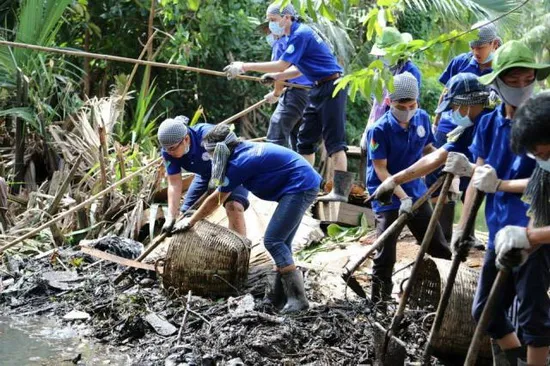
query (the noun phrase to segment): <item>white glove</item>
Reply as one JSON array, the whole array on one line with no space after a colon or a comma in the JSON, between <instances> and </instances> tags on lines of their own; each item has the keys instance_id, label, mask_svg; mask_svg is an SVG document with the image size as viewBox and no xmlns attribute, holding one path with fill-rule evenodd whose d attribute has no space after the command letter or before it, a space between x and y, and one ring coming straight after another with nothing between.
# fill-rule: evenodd
<instances>
[{"instance_id":1,"label":"white glove","mask_svg":"<svg viewBox=\"0 0 550 366\"><path fill-rule=\"evenodd\" d=\"M174 216L168 215L165 217L165 221L163 226L162 227L161 232L169 234L172 232L175 222Z\"/></svg>"},{"instance_id":2,"label":"white glove","mask_svg":"<svg viewBox=\"0 0 550 366\"><path fill-rule=\"evenodd\" d=\"M271 92L265 95L264 98L265 99L266 99L269 104L274 104L278 102L279 98L279 96L276 96L274 92L275 91L271 91Z\"/></svg>"},{"instance_id":3,"label":"white glove","mask_svg":"<svg viewBox=\"0 0 550 366\"><path fill-rule=\"evenodd\" d=\"M191 218L189 217L185 217L187 218L184 218L175 224L173 229L172 232L181 232L189 230L193 225L191 222Z\"/></svg>"},{"instance_id":4,"label":"white glove","mask_svg":"<svg viewBox=\"0 0 550 366\"><path fill-rule=\"evenodd\" d=\"M442 172L450 173L456 176L465 176L469 177L473 174L473 169L468 158L464 154L455 152L449 152L445 165Z\"/></svg>"},{"instance_id":5,"label":"white glove","mask_svg":"<svg viewBox=\"0 0 550 366\"><path fill-rule=\"evenodd\" d=\"M486 163L485 165L476 168L472 178L472 182L474 187L479 190L488 193L494 193L497 191L501 181L497 176L495 169Z\"/></svg>"},{"instance_id":6,"label":"white glove","mask_svg":"<svg viewBox=\"0 0 550 366\"><path fill-rule=\"evenodd\" d=\"M360 146L362 150L367 151L367 144L368 146L366 139L366 135L367 133L366 128L361 137L360 143Z\"/></svg>"},{"instance_id":7,"label":"white glove","mask_svg":"<svg viewBox=\"0 0 550 366\"><path fill-rule=\"evenodd\" d=\"M223 69L224 73L225 72L228 79L232 79L239 75L244 73L245 72L243 68L243 62L233 62Z\"/></svg>"},{"instance_id":8,"label":"white glove","mask_svg":"<svg viewBox=\"0 0 550 366\"><path fill-rule=\"evenodd\" d=\"M529 254L528 251L531 247L527 234L526 228L517 226L507 226L497 232L495 239L496 264L499 269L508 269L520 266L527 260Z\"/></svg>"},{"instance_id":9,"label":"white glove","mask_svg":"<svg viewBox=\"0 0 550 366\"><path fill-rule=\"evenodd\" d=\"M411 197L406 197L402 199L401 200L401 204L399 210L399 215L404 214L411 214L412 212L412 210L413 202Z\"/></svg>"}]
</instances>

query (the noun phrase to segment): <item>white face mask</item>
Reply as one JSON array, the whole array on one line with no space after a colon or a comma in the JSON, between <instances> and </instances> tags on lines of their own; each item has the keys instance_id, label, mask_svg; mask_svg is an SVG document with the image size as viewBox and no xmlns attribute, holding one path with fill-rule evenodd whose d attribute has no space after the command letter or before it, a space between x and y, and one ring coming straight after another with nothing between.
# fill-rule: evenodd
<instances>
[{"instance_id":1,"label":"white face mask","mask_svg":"<svg viewBox=\"0 0 550 366\"><path fill-rule=\"evenodd\" d=\"M400 110L392 106L391 111L393 115L399 122L406 123L410 121L415 114L417 110L417 107L412 110Z\"/></svg>"},{"instance_id":2,"label":"white face mask","mask_svg":"<svg viewBox=\"0 0 550 366\"><path fill-rule=\"evenodd\" d=\"M534 91L535 85L535 80L530 85L523 87L511 87L505 84L501 79L497 77L493 83L499 95L505 103L514 107L518 107L530 97L532 96Z\"/></svg>"}]
</instances>

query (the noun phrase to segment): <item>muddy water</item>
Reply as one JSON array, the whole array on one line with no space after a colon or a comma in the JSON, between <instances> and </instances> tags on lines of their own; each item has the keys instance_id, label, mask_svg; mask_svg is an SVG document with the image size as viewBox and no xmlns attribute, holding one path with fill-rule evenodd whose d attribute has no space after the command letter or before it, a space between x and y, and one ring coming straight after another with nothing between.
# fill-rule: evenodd
<instances>
[{"instance_id":1,"label":"muddy water","mask_svg":"<svg viewBox=\"0 0 550 366\"><path fill-rule=\"evenodd\" d=\"M103 345L94 343L81 336L85 332L84 328L71 326L67 323L59 323L49 318L44 317L8 318L0 316L0 366L32 366L43 365L47 366L60 365L75 365L72 361L81 353L81 361L77 364L82 365L130 365L131 363L128 357L121 352Z\"/></svg>"}]
</instances>

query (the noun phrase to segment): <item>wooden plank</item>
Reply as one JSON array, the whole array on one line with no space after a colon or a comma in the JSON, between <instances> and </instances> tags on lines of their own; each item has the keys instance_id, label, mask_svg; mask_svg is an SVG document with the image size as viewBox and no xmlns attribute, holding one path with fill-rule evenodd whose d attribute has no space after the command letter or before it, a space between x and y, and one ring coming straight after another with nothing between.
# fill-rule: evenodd
<instances>
[{"instance_id":1,"label":"wooden plank","mask_svg":"<svg viewBox=\"0 0 550 366\"><path fill-rule=\"evenodd\" d=\"M115 263L130 267L152 271L155 271L155 266L150 264L146 264L138 261L125 258L108 253L84 245L80 247L81 251L92 256L109 261ZM158 267L159 271L162 275L162 267Z\"/></svg>"},{"instance_id":2,"label":"wooden plank","mask_svg":"<svg viewBox=\"0 0 550 366\"><path fill-rule=\"evenodd\" d=\"M368 224L374 227L374 214L371 208L351 204L344 202L318 202L315 207L314 211L318 219L323 223L336 223L354 226L358 226L360 223L361 214L366 214Z\"/></svg>"},{"instance_id":3,"label":"wooden plank","mask_svg":"<svg viewBox=\"0 0 550 366\"><path fill-rule=\"evenodd\" d=\"M348 146L348 150L346 153L348 157L355 158L361 158L362 155L360 146Z\"/></svg>"}]
</instances>

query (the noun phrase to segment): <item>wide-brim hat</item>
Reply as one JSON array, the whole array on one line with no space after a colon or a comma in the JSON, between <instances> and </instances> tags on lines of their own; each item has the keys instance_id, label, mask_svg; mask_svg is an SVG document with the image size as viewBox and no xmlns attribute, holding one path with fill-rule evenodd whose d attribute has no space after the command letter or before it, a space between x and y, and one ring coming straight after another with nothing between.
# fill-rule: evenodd
<instances>
[{"instance_id":1,"label":"wide-brim hat","mask_svg":"<svg viewBox=\"0 0 550 366\"><path fill-rule=\"evenodd\" d=\"M531 49L522 42L515 40L504 43L496 52L492 64L493 71L486 75L479 77L480 83L487 85L491 84L499 75L507 70L514 68L524 68L536 70L536 80L545 80L550 74L550 64L537 63L534 54Z\"/></svg>"}]
</instances>

